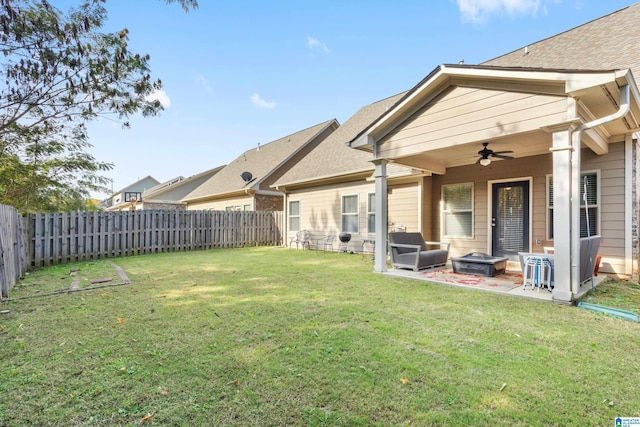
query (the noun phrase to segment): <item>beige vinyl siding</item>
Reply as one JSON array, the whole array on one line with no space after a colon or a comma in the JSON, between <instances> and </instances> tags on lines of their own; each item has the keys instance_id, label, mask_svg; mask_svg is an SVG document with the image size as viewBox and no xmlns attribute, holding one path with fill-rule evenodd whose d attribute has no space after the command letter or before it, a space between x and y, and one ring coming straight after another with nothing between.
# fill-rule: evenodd
<instances>
[{"instance_id":1,"label":"beige vinyl siding","mask_svg":"<svg viewBox=\"0 0 640 427\"><path fill-rule=\"evenodd\" d=\"M241 196L239 197L235 197L223 199L215 200L208 200L200 202L188 203L187 210L225 210L227 206L237 206L252 205L253 201L252 196Z\"/></svg>"},{"instance_id":2,"label":"beige vinyl siding","mask_svg":"<svg viewBox=\"0 0 640 427\"><path fill-rule=\"evenodd\" d=\"M357 195L359 206L359 232L352 235L350 250L359 251L362 244L362 240L374 238L374 234L368 233L367 220L367 210L368 194L375 192L375 183L366 181L354 181L354 182L320 186L309 189L295 190L288 192L287 201L300 201L300 229L306 229L311 231L313 236L318 237L331 234L338 235L341 231L341 205L343 196ZM389 185L389 223L392 217L398 219L411 231L418 231L418 215L419 191L416 183L397 185ZM287 235L285 242L289 241L291 235ZM336 250L339 243L336 239Z\"/></svg>"},{"instance_id":3,"label":"beige vinyl siding","mask_svg":"<svg viewBox=\"0 0 640 427\"><path fill-rule=\"evenodd\" d=\"M419 207L420 199L419 195L420 189L416 183L411 183L394 186L389 186L388 191L388 219L389 227L396 227L401 225L406 227L407 231L420 231L419 220Z\"/></svg>"},{"instance_id":4,"label":"beige vinyl siding","mask_svg":"<svg viewBox=\"0 0 640 427\"><path fill-rule=\"evenodd\" d=\"M567 101L565 97L462 87L451 87L432 100L397 127L394 131L383 138L379 153L380 157L400 157L474 141L485 140L521 132L537 131L542 127L567 119Z\"/></svg>"},{"instance_id":5,"label":"beige vinyl siding","mask_svg":"<svg viewBox=\"0 0 640 427\"><path fill-rule=\"evenodd\" d=\"M625 235L624 209L625 205L624 168L624 143L616 143L609 146L609 153L604 156L597 156L587 150L583 150L582 169L590 171L595 170L600 170L600 234L602 238L599 254L602 256L601 271L624 273L625 259L624 247L626 238L632 238Z\"/></svg>"},{"instance_id":6,"label":"beige vinyl siding","mask_svg":"<svg viewBox=\"0 0 640 427\"><path fill-rule=\"evenodd\" d=\"M300 201L300 229L306 229L311 231L314 237L319 237L331 234L338 235L341 231L341 223L342 219L341 210L342 196L357 195L359 206L359 233L352 233L352 246L359 249L363 238L368 238L367 229L367 200L368 194L374 192L375 188L372 182L357 181L359 182L320 186L309 189L291 191L288 195L287 201ZM285 241L288 242L291 236L287 235ZM335 249L339 243L336 238Z\"/></svg>"}]
</instances>

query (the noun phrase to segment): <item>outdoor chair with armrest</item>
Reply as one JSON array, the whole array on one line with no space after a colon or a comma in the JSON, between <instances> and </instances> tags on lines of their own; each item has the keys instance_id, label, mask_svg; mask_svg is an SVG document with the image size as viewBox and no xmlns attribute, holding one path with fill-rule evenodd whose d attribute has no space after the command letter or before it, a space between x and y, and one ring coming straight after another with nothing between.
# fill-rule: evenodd
<instances>
[{"instance_id":1,"label":"outdoor chair with armrest","mask_svg":"<svg viewBox=\"0 0 640 427\"><path fill-rule=\"evenodd\" d=\"M327 251L328 248L332 253L333 251L333 243L336 237L333 233L330 235L325 236L322 238L317 240L316 243L316 251L322 248L324 252L328 252Z\"/></svg>"},{"instance_id":2,"label":"outdoor chair with armrest","mask_svg":"<svg viewBox=\"0 0 640 427\"><path fill-rule=\"evenodd\" d=\"M425 241L420 232L393 232L389 234L389 244L391 261L393 268L408 268L417 271L422 269L443 266L447 263L450 245L448 242L439 242ZM428 248L436 246L431 249Z\"/></svg>"},{"instance_id":3,"label":"outdoor chair with armrest","mask_svg":"<svg viewBox=\"0 0 640 427\"><path fill-rule=\"evenodd\" d=\"M291 238L290 240L289 247L291 247L293 243L295 243L297 248L298 248L300 244L303 250L305 247L306 246L308 250L311 237L311 232L308 230L301 230L296 233L296 236Z\"/></svg>"}]
</instances>

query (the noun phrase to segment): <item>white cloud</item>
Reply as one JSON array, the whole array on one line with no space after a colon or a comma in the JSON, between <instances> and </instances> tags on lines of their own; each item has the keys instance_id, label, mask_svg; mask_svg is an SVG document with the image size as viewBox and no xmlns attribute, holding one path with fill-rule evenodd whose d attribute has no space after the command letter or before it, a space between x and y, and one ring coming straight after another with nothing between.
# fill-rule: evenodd
<instances>
[{"instance_id":1,"label":"white cloud","mask_svg":"<svg viewBox=\"0 0 640 427\"><path fill-rule=\"evenodd\" d=\"M202 87L206 93L210 94L214 91L213 90L207 79L203 75L199 74L195 76L195 79L196 83Z\"/></svg>"},{"instance_id":2,"label":"white cloud","mask_svg":"<svg viewBox=\"0 0 640 427\"><path fill-rule=\"evenodd\" d=\"M531 14L533 15L537 14L539 10L546 10L546 7L542 5L542 0L456 0L463 21L477 23L486 21L489 16L492 15L505 13L509 15Z\"/></svg>"},{"instance_id":3,"label":"white cloud","mask_svg":"<svg viewBox=\"0 0 640 427\"><path fill-rule=\"evenodd\" d=\"M322 50L327 55L330 51L326 44L314 37L308 36L307 41L307 46L308 46L310 50L318 49Z\"/></svg>"},{"instance_id":4,"label":"white cloud","mask_svg":"<svg viewBox=\"0 0 640 427\"><path fill-rule=\"evenodd\" d=\"M170 107L171 103L171 102L169 97L164 90L157 90L152 93L146 96L146 101L153 101L158 100L160 103L165 109Z\"/></svg>"},{"instance_id":5,"label":"white cloud","mask_svg":"<svg viewBox=\"0 0 640 427\"><path fill-rule=\"evenodd\" d=\"M272 101L267 101L262 98L258 93L254 93L251 98L252 102L256 107L261 108L272 109L276 106L276 102Z\"/></svg>"}]
</instances>

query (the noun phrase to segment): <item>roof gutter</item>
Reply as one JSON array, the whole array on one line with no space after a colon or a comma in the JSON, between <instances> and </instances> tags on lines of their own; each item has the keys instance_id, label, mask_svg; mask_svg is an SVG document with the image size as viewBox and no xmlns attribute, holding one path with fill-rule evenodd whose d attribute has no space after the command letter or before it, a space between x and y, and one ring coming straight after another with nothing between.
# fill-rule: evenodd
<instances>
[{"instance_id":1,"label":"roof gutter","mask_svg":"<svg viewBox=\"0 0 640 427\"><path fill-rule=\"evenodd\" d=\"M572 209L572 217L579 225L580 211L580 154L581 136L584 131L603 125L622 118L629 113L631 105L630 92L631 94L630 84L628 83L620 87L621 92L618 111L614 113L601 118L590 121L579 126L572 132L571 139L571 147L566 147L574 150L574 163L577 163L576 167L572 168L572 190L574 203ZM570 289L573 296L579 290L574 288L580 285L572 278L579 278L580 273L579 262L580 242L579 238L572 238L571 243L571 251L573 258L571 268L571 278Z\"/></svg>"}]
</instances>

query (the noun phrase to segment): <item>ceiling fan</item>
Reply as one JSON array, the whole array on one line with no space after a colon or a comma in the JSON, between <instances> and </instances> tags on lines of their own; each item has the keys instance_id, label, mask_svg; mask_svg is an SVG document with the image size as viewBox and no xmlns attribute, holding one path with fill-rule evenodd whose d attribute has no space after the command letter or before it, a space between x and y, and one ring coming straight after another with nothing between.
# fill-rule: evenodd
<instances>
[{"instance_id":1,"label":"ceiling fan","mask_svg":"<svg viewBox=\"0 0 640 427\"><path fill-rule=\"evenodd\" d=\"M503 159L513 159L513 156L504 155L509 153L513 153L513 150L494 151L488 148L488 142L486 142L481 145L483 145L483 149L477 152L480 157L475 164L480 164L483 166L488 166L491 162L491 157Z\"/></svg>"}]
</instances>

